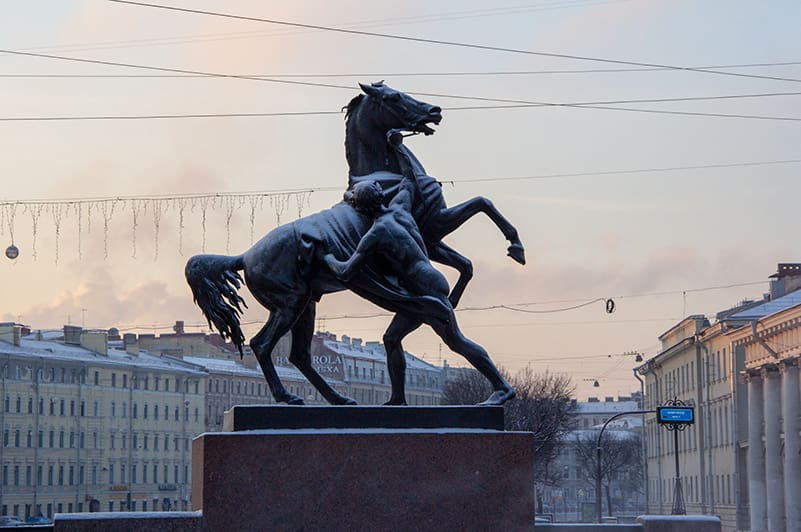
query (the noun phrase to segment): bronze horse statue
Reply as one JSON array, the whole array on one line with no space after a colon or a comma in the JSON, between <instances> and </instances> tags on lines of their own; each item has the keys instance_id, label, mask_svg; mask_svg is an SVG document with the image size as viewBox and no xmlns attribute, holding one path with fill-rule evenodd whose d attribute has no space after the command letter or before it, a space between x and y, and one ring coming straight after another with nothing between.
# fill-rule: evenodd
<instances>
[{"instance_id":1,"label":"bronze horse statue","mask_svg":"<svg viewBox=\"0 0 801 532\"><path fill-rule=\"evenodd\" d=\"M491 382L494 392L483 404L502 404L514 396L514 390L503 378L483 348L463 336L451 314L472 275L472 266L469 260L440 241L477 212L484 212L492 219L510 242L509 255L521 264L525 263L523 248L514 228L487 199L477 197L449 209L445 203L439 182L427 175L414 155L404 145L392 146L387 142L389 132L399 130L429 135L435 131L428 125L441 122L441 108L419 101L381 83L360 85L364 93L353 99L346 109L346 157L350 166L349 188L361 181L370 180L380 183L388 203L401 181L403 159L416 177L421 199L415 202L412 212L431 260L456 268L460 276L449 297L450 316L442 314L440 303L430 296L411 293L404 288L402 276L389 270L385 260L378 256L370 257L356 274L346 281L339 280L325 264L324 257L329 254L341 261L348 260L372 224L372 219L353 208L347 198L330 208L276 228L239 256L197 255L188 260L185 273L195 300L211 324L242 351L245 340L239 319L244 301L238 293L244 271L244 280L255 299L271 312L268 321L250 342L275 401L303 405L303 400L285 389L276 372L271 354L279 339L291 330L290 360L330 404L356 404L353 400L340 394L327 383L311 364L310 347L317 303L324 294L347 289L396 314L384 337L392 390L388 404L405 404L405 357L401 344L403 337L423 323L430 325L450 349L462 355Z\"/></svg>"}]
</instances>

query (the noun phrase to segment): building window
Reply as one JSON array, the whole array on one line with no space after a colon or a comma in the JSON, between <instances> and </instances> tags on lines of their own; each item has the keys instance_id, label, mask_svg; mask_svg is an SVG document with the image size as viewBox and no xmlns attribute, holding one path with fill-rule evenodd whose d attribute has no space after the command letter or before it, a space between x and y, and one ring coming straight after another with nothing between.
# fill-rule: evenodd
<instances>
[{"instance_id":1,"label":"building window","mask_svg":"<svg viewBox=\"0 0 801 532\"><path fill-rule=\"evenodd\" d=\"M133 403L132 408L132 416L135 420L138 416L138 405L137 403Z\"/></svg>"},{"instance_id":2,"label":"building window","mask_svg":"<svg viewBox=\"0 0 801 532\"><path fill-rule=\"evenodd\" d=\"M83 417L85 416L85 401L82 400L80 404L80 416Z\"/></svg>"},{"instance_id":3,"label":"building window","mask_svg":"<svg viewBox=\"0 0 801 532\"><path fill-rule=\"evenodd\" d=\"M146 402L143 407L143 418L146 419L148 418L148 405Z\"/></svg>"},{"instance_id":4,"label":"building window","mask_svg":"<svg viewBox=\"0 0 801 532\"><path fill-rule=\"evenodd\" d=\"M94 401L93 406L93 415L94 417L98 417L99 415L99 403L98 401Z\"/></svg>"},{"instance_id":5,"label":"building window","mask_svg":"<svg viewBox=\"0 0 801 532\"><path fill-rule=\"evenodd\" d=\"M127 404L128 403L124 402L122 404L122 417L125 418L127 417Z\"/></svg>"},{"instance_id":6,"label":"building window","mask_svg":"<svg viewBox=\"0 0 801 532\"><path fill-rule=\"evenodd\" d=\"M159 409L158 404L154 404L153 412L154 416L154 419L157 420L159 419Z\"/></svg>"},{"instance_id":7,"label":"building window","mask_svg":"<svg viewBox=\"0 0 801 532\"><path fill-rule=\"evenodd\" d=\"M111 382L112 387L116 387L116 373L112 373L112 378Z\"/></svg>"},{"instance_id":8,"label":"building window","mask_svg":"<svg viewBox=\"0 0 801 532\"><path fill-rule=\"evenodd\" d=\"M94 373L94 385L99 385L99 373L100 372L96 371Z\"/></svg>"},{"instance_id":9,"label":"building window","mask_svg":"<svg viewBox=\"0 0 801 532\"><path fill-rule=\"evenodd\" d=\"M112 401L111 404L111 417L116 417L116 403Z\"/></svg>"},{"instance_id":10,"label":"building window","mask_svg":"<svg viewBox=\"0 0 801 532\"><path fill-rule=\"evenodd\" d=\"M122 385L123 388L127 388L128 386L128 378L127 374L123 374L123 378Z\"/></svg>"}]
</instances>

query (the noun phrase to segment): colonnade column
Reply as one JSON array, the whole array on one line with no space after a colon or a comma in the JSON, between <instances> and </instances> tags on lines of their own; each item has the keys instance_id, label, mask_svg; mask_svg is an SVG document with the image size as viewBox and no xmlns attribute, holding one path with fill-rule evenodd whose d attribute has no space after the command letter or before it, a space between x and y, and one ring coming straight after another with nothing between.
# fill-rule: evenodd
<instances>
[{"instance_id":1,"label":"colonnade column","mask_svg":"<svg viewBox=\"0 0 801 532\"><path fill-rule=\"evenodd\" d=\"M801 422L798 409L801 402L799 359L785 359L781 366L782 398L782 411L784 435L784 453L785 457L784 474L786 528L787 532L801 532L801 437L799 433L801 429Z\"/></svg>"},{"instance_id":2,"label":"colonnade column","mask_svg":"<svg viewBox=\"0 0 801 532\"><path fill-rule=\"evenodd\" d=\"M752 532L767 532L767 516L764 448L762 439L764 416L764 386L761 372L751 370L746 373L748 404L748 448L747 455L749 499L750 503L750 528Z\"/></svg>"},{"instance_id":3,"label":"colonnade column","mask_svg":"<svg viewBox=\"0 0 801 532\"><path fill-rule=\"evenodd\" d=\"M765 443L765 465L766 487L769 496L767 500L768 529L772 531L785 530L785 506L782 449L780 418L779 417L782 411L781 390L781 382L778 365L765 365L763 369L764 381L764 421Z\"/></svg>"}]
</instances>

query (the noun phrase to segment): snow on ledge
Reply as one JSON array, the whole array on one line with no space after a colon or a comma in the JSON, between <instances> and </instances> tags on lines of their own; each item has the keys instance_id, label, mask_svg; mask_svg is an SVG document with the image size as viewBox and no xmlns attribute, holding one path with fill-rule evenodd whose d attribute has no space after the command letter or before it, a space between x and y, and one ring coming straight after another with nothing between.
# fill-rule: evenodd
<instances>
[{"instance_id":1,"label":"snow on ledge","mask_svg":"<svg viewBox=\"0 0 801 532\"><path fill-rule=\"evenodd\" d=\"M198 519L202 517L202 512L198 511L177 511L173 512L169 511L161 511L157 512L112 512L58 513L54 515L54 520L64 521L85 520L148 519L163 519L167 518L172 519L180 518L193 519Z\"/></svg>"},{"instance_id":2,"label":"snow on ledge","mask_svg":"<svg viewBox=\"0 0 801 532\"><path fill-rule=\"evenodd\" d=\"M637 522L648 522L671 521L680 521L703 522L720 522L720 518L716 516L698 515L642 515L637 518Z\"/></svg>"}]
</instances>

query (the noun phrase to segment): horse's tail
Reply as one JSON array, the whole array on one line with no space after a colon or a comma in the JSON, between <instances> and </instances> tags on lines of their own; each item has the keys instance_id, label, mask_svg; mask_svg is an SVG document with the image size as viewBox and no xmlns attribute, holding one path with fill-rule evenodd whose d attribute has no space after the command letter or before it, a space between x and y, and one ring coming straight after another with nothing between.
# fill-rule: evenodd
<instances>
[{"instance_id":1,"label":"horse's tail","mask_svg":"<svg viewBox=\"0 0 801 532\"><path fill-rule=\"evenodd\" d=\"M240 326L241 305L247 307L243 299L236 291L241 287L242 279L238 272L244 268L242 256L197 255L190 258L185 269L185 276L192 291L195 303L199 306L210 325L214 325L224 339L229 339L238 349L242 357L245 339Z\"/></svg>"}]
</instances>

